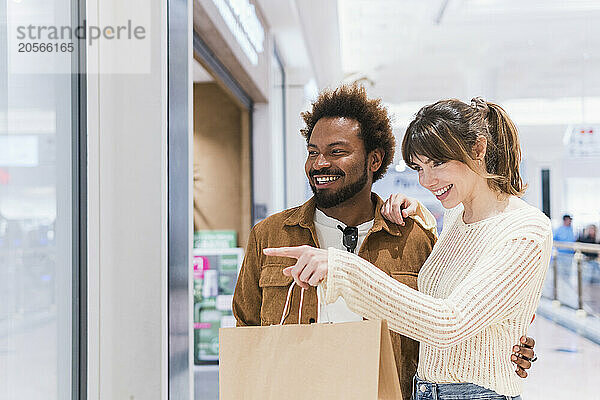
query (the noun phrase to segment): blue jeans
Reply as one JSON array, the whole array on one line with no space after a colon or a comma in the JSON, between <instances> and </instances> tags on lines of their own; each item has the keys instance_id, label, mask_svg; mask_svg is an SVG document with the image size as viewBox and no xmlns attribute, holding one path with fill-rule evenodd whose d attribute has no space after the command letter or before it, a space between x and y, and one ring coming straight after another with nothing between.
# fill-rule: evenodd
<instances>
[{"instance_id":1,"label":"blue jeans","mask_svg":"<svg viewBox=\"0 0 600 400\"><path fill-rule=\"evenodd\" d=\"M428 381L422 380L415 375L413 382L413 395L412 400L521 400L521 396L513 397L499 394L493 391L471 383L448 383L440 384L432 383Z\"/></svg>"}]
</instances>

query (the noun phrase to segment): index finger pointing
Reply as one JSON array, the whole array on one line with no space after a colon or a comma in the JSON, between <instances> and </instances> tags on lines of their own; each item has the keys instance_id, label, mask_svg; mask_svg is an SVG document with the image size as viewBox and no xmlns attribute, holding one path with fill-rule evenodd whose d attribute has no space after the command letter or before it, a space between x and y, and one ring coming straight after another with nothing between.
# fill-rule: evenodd
<instances>
[{"instance_id":1,"label":"index finger pointing","mask_svg":"<svg viewBox=\"0 0 600 400\"><path fill-rule=\"evenodd\" d=\"M302 246L297 246L295 247L287 247L271 248L267 248L263 249L263 254L271 256L280 256L294 258L299 258L303 253L306 249Z\"/></svg>"}]
</instances>

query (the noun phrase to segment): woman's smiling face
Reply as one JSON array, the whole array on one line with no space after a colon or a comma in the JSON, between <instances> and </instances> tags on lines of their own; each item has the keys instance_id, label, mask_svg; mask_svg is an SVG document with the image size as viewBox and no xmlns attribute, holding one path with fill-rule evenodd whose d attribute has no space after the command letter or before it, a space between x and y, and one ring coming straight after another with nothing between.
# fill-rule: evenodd
<instances>
[{"instance_id":1,"label":"woman's smiling face","mask_svg":"<svg viewBox=\"0 0 600 400\"><path fill-rule=\"evenodd\" d=\"M422 155L415 155L412 159L408 166L418 172L419 182L423 187L431 191L442 204L444 208L449 209L454 207L461 203L474 197L474 192L484 178L483 178L465 164L459 161L451 160L444 162L435 162Z\"/></svg>"}]
</instances>

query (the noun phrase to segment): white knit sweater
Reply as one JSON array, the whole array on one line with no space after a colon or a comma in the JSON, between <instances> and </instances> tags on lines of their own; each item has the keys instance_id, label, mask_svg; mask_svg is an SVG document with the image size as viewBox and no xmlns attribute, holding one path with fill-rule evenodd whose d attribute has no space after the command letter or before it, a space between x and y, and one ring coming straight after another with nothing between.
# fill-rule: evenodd
<instances>
[{"instance_id":1,"label":"white knit sweater","mask_svg":"<svg viewBox=\"0 0 600 400\"><path fill-rule=\"evenodd\" d=\"M445 212L443 232L419 273L418 292L395 280L368 262L348 252L329 248L329 265L325 302L330 303L342 295L351 310L368 318L386 319L392 330L421 342L418 371L419 378L438 383L470 382L493 390L502 395L515 396L521 394L521 382L510 359L513 347L526 332L539 300L551 253L552 239L550 220L536 208L529 206L511 210L475 223L467 224L463 222L463 206L459 206Z\"/></svg>"}]
</instances>

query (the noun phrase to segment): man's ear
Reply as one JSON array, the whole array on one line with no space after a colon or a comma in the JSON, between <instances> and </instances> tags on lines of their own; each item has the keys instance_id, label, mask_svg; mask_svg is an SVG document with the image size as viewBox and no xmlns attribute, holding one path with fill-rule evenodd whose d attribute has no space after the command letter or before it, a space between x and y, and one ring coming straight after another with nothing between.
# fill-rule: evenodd
<instances>
[{"instance_id":1,"label":"man's ear","mask_svg":"<svg viewBox=\"0 0 600 400\"><path fill-rule=\"evenodd\" d=\"M384 154L385 154L383 150L380 148L378 148L374 150L369 154L368 161L369 165L368 166L370 171L374 173L380 169L383 161Z\"/></svg>"}]
</instances>

